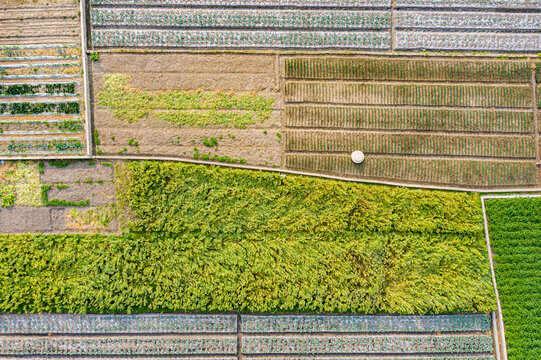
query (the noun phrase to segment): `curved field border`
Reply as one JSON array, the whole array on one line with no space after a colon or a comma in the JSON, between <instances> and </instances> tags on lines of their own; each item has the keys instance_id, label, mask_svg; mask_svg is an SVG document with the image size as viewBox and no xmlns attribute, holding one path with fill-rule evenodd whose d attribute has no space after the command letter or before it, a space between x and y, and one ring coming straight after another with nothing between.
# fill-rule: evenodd
<instances>
[{"instance_id":1,"label":"curved field border","mask_svg":"<svg viewBox=\"0 0 541 360\"><path fill-rule=\"evenodd\" d=\"M482 189L476 188L429 185L410 183L405 183L396 181L384 181L349 177L345 176L338 176L278 168L274 168L226 163L212 161L196 160L184 158L157 156L120 156L98 155L84 156L79 156L13 156L0 159L0 161L10 161L25 160L29 161L50 160L99 160L106 161L110 160L131 161L141 161L150 160L159 161L180 162L193 164L212 165L232 168L263 171L270 172L276 172L284 174L298 175L321 178L344 181L371 184L375 184L423 189L441 190L467 192L476 192L482 194L513 193L532 193L541 192L541 187L533 188L504 188Z\"/></svg>"}]
</instances>

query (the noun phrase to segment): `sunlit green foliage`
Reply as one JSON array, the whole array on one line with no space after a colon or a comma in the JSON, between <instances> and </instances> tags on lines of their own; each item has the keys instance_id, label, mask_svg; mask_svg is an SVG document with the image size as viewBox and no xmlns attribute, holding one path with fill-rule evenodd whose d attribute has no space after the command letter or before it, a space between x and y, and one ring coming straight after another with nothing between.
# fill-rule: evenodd
<instances>
[{"instance_id":1,"label":"sunlit green foliage","mask_svg":"<svg viewBox=\"0 0 541 360\"><path fill-rule=\"evenodd\" d=\"M505 326L509 360L540 359L541 355L541 215L541 198L516 198L512 199L487 199L486 204L491 242L495 255L494 259L497 284L502 304L503 318Z\"/></svg>"}]
</instances>

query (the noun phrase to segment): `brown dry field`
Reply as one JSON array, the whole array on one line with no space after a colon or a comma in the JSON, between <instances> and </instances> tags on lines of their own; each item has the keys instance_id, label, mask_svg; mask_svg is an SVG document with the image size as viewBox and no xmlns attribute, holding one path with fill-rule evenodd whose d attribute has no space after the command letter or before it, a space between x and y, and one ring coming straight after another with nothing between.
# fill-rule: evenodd
<instances>
[{"instance_id":1,"label":"brown dry field","mask_svg":"<svg viewBox=\"0 0 541 360\"><path fill-rule=\"evenodd\" d=\"M193 158L194 146L202 154L208 154L246 160L248 164L256 165L281 166L282 142L276 134L282 132L279 89L276 73L277 69L276 56L270 55L214 54L139 54L101 53L98 61L92 62L92 82L94 126L98 133L101 144L98 148L102 151L103 155L119 155L117 154L167 156ZM275 110L268 120L242 129L227 127L210 127L200 128L181 126L154 118L145 119L132 123L125 122L114 117L111 110L100 106L97 100L97 95L103 88L103 82L105 74L128 74L131 79L130 85L142 90L153 91L178 89L179 90L193 90L253 92L275 99ZM205 138L216 137L219 143L217 149L205 147L201 141ZM139 146L128 146L129 139L137 140Z\"/></svg>"},{"instance_id":2,"label":"brown dry field","mask_svg":"<svg viewBox=\"0 0 541 360\"><path fill-rule=\"evenodd\" d=\"M79 0L2 0L0 4L3 7L27 6L33 6L42 5L47 6L58 5L75 4L79 4Z\"/></svg>"}]
</instances>

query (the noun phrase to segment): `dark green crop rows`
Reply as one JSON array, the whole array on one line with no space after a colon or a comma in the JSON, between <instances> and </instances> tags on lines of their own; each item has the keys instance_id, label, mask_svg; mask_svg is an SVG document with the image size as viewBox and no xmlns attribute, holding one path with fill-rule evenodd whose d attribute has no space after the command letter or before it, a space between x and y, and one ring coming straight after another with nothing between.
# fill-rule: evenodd
<instances>
[{"instance_id":1,"label":"dark green crop rows","mask_svg":"<svg viewBox=\"0 0 541 360\"><path fill-rule=\"evenodd\" d=\"M541 198L518 198L514 199L492 199L486 201L490 237L495 256L495 269L498 288L502 304L503 318L505 326L509 360L541 359L541 353Z\"/></svg>"},{"instance_id":2,"label":"dark green crop rows","mask_svg":"<svg viewBox=\"0 0 541 360\"><path fill-rule=\"evenodd\" d=\"M0 103L0 114L15 115L41 114L46 113L71 114L80 114L80 109L79 102L71 102L49 103L39 103L17 102L15 103Z\"/></svg>"},{"instance_id":3,"label":"dark green crop rows","mask_svg":"<svg viewBox=\"0 0 541 360\"><path fill-rule=\"evenodd\" d=\"M144 162L127 164L116 172L120 200L117 210L126 217L122 236L80 235L47 236L39 235L0 236L0 312L136 312L201 311L393 313L409 314L489 312L495 308L482 229L480 203L477 195L364 185L251 171L168 163Z\"/></svg>"},{"instance_id":4,"label":"dark green crop rows","mask_svg":"<svg viewBox=\"0 0 541 360\"><path fill-rule=\"evenodd\" d=\"M25 95L46 94L52 95L59 94L75 94L75 83L53 83L49 84L39 84L35 85L25 84L0 85L0 95L5 96L21 96Z\"/></svg>"}]
</instances>

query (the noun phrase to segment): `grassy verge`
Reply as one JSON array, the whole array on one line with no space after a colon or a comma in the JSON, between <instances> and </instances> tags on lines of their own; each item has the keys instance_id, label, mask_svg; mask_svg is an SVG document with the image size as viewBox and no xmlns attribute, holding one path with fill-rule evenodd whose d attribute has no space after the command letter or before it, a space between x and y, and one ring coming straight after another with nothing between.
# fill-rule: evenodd
<instances>
[{"instance_id":1,"label":"grassy verge","mask_svg":"<svg viewBox=\"0 0 541 360\"><path fill-rule=\"evenodd\" d=\"M495 269L498 288L502 304L503 317L505 324L509 360L536 359L541 358L541 286L539 280L541 276L541 198L518 198L514 199L495 199L487 200L486 204L491 242L495 255Z\"/></svg>"}]
</instances>

